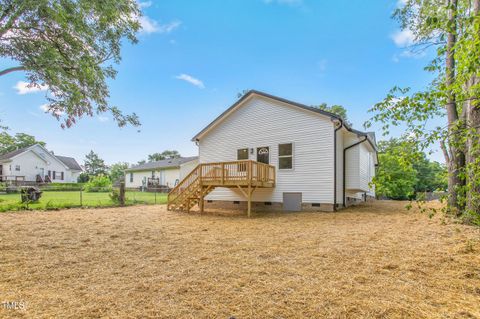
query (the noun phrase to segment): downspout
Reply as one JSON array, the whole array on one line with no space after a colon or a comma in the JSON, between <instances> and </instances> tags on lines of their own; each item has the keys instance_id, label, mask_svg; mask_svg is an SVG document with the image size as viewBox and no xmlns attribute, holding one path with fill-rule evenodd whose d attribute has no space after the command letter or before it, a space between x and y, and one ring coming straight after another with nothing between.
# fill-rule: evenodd
<instances>
[{"instance_id":1,"label":"downspout","mask_svg":"<svg viewBox=\"0 0 480 319\"><path fill-rule=\"evenodd\" d=\"M343 154L343 207L346 207L346 165L346 161L345 159L347 150L356 146L366 141L367 141L368 137L366 136L365 135L364 139L349 146L345 148L344 147Z\"/></svg>"},{"instance_id":2,"label":"downspout","mask_svg":"<svg viewBox=\"0 0 480 319\"><path fill-rule=\"evenodd\" d=\"M339 120L340 125L336 128L334 130L334 201L333 210L337 212L337 133L343 126L343 121ZM335 126L339 122L334 122Z\"/></svg>"}]
</instances>

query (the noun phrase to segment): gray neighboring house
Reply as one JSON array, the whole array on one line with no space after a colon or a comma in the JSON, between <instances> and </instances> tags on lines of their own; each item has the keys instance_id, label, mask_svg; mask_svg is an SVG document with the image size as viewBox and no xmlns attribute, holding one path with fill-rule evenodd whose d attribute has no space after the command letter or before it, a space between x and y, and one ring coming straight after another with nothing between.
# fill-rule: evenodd
<instances>
[{"instance_id":1,"label":"gray neighboring house","mask_svg":"<svg viewBox=\"0 0 480 319\"><path fill-rule=\"evenodd\" d=\"M191 172L198 164L198 156L192 157L184 157L169 159L141 164L137 165L125 170L125 184L127 188L140 188L138 187L153 185L164 186L172 188L181 180Z\"/></svg>"}]
</instances>

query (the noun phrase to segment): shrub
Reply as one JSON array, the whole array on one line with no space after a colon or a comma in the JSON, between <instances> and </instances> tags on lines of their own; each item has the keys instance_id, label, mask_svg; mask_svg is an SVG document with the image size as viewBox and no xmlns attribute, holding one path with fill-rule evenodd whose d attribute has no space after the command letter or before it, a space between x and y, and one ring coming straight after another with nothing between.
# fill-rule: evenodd
<instances>
[{"instance_id":1,"label":"shrub","mask_svg":"<svg viewBox=\"0 0 480 319\"><path fill-rule=\"evenodd\" d=\"M50 183L41 187L42 191L78 191L82 189L84 185L83 183Z\"/></svg>"},{"instance_id":2,"label":"shrub","mask_svg":"<svg viewBox=\"0 0 480 319\"><path fill-rule=\"evenodd\" d=\"M81 183L87 183L89 181L90 177L88 174L89 173L82 172L77 179L78 182Z\"/></svg>"},{"instance_id":3,"label":"shrub","mask_svg":"<svg viewBox=\"0 0 480 319\"><path fill-rule=\"evenodd\" d=\"M87 192L108 192L112 191L112 183L109 177L108 177L104 175L100 175L92 177L91 177L89 181L85 184L84 189Z\"/></svg>"}]
</instances>

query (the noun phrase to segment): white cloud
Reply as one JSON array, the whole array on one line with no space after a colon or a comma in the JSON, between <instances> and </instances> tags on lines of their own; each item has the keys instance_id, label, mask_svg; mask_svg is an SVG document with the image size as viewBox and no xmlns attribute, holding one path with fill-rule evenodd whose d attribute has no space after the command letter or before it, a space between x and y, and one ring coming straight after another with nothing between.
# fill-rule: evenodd
<instances>
[{"instance_id":1,"label":"white cloud","mask_svg":"<svg viewBox=\"0 0 480 319\"><path fill-rule=\"evenodd\" d=\"M101 122L108 122L109 120L109 118L105 116L98 116L98 120Z\"/></svg>"},{"instance_id":2,"label":"white cloud","mask_svg":"<svg viewBox=\"0 0 480 319\"><path fill-rule=\"evenodd\" d=\"M202 81L187 74L181 74L177 76L174 78L185 81L193 85L203 89L205 86Z\"/></svg>"},{"instance_id":3,"label":"white cloud","mask_svg":"<svg viewBox=\"0 0 480 319\"><path fill-rule=\"evenodd\" d=\"M21 95L38 92L40 91L44 91L48 89L48 86L45 85L33 86L29 83L24 81L19 81L14 87L17 91L17 93Z\"/></svg>"},{"instance_id":4,"label":"white cloud","mask_svg":"<svg viewBox=\"0 0 480 319\"><path fill-rule=\"evenodd\" d=\"M317 62L317 65L320 71L323 72L326 70L328 61L327 59L322 59Z\"/></svg>"},{"instance_id":5,"label":"white cloud","mask_svg":"<svg viewBox=\"0 0 480 319\"><path fill-rule=\"evenodd\" d=\"M139 8L144 9L142 8L147 8L151 6L153 4L152 1L143 1L145 2L139 1L138 4Z\"/></svg>"},{"instance_id":6,"label":"white cloud","mask_svg":"<svg viewBox=\"0 0 480 319\"><path fill-rule=\"evenodd\" d=\"M142 16L138 18L142 29L142 32L147 34L154 33L169 33L173 31L178 28L181 24L181 21L176 20L166 24L160 24L156 21L152 19L147 16Z\"/></svg>"},{"instance_id":7,"label":"white cloud","mask_svg":"<svg viewBox=\"0 0 480 319\"><path fill-rule=\"evenodd\" d=\"M54 110L50 109L49 105L47 104L43 104L41 105L40 105L39 109L45 113L50 113L54 114L58 116L61 116L65 114L65 112L58 110Z\"/></svg>"},{"instance_id":8,"label":"white cloud","mask_svg":"<svg viewBox=\"0 0 480 319\"><path fill-rule=\"evenodd\" d=\"M400 8L406 5L408 1L409 0L397 0L397 7Z\"/></svg>"},{"instance_id":9,"label":"white cloud","mask_svg":"<svg viewBox=\"0 0 480 319\"><path fill-rule=\"evenodd\" d=\"M395 44L399 47L404 47L409 46L415 43L415 37L412 31L407 29L405 30L400 30L391 35L391 37Z\"/></svg>"},{"instance_id":10,"label":"white cloud","mask_svg":"<svg viewBox=\"0 0 480 319\"><path fill-rule=\"evenodd\" d=\"M269 4L273 3L282 4L293 6L298 6L303 4L303 0L263 0L264 3Z\"/></svg>"},{"instance_id":11,"label":"white cloud","mask_svg":"<svg viewBox=\"0 0 480 319\"><path fill-rule=\"evenodd\" d=\"M411 58L418 59L422 58L426 56L426 52L425 50L413 51L409 50L405 50L398 54L394 54L392 58L392 61L396 63L400 62L400 59L403 58Z\"/></svg>"}]
</instances>

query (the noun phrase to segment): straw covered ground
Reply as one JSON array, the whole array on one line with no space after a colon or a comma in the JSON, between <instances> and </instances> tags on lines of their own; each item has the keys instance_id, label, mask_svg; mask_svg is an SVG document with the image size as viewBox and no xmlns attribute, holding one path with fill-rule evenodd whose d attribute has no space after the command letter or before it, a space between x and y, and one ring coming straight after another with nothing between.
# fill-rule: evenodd
<instances>
[{"instance_id":1,"label":"straw covered ground","mask_svg":"<svg viewBox=\"0 0 480 319\"><path fill-rule=\"evenodd\" d=\"M417 212L406 212L400 202L375 202L334 213L257 213L251 220L240 214L212 212L204 215L167 212L164 206L143 206L89 210L75 209L63 211L0 213L0 318L232 318L480 318L480 233L478 228L459 225L438 216L431 219ZM10 309L13 302L21 302L19 309Z\"/></svg>"}]
</instances>

